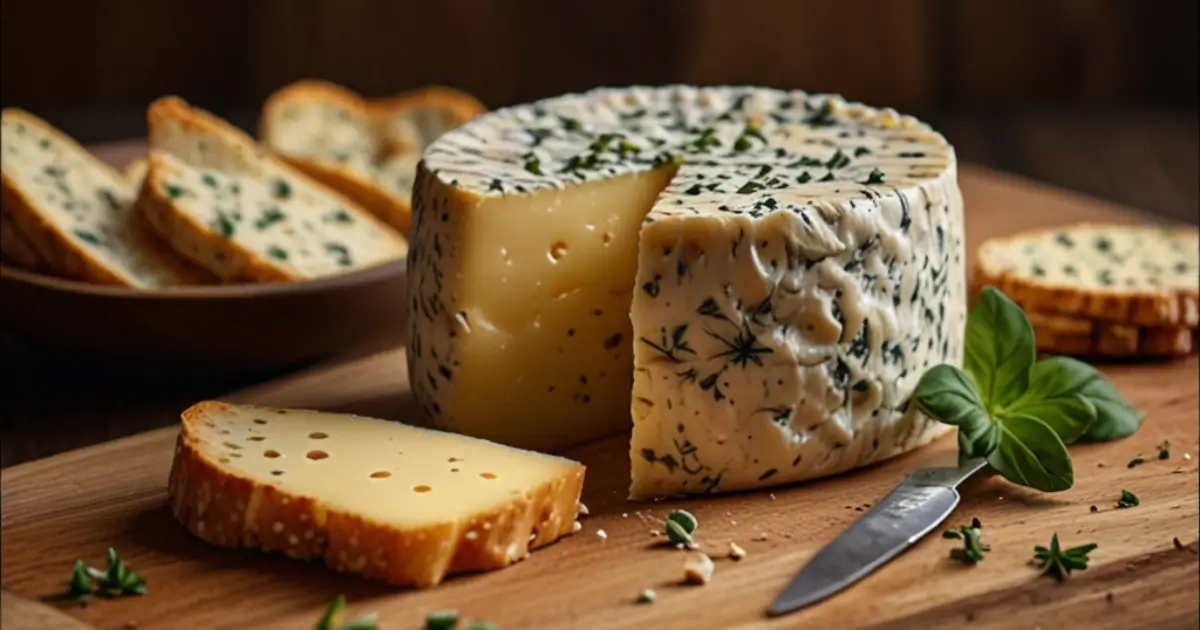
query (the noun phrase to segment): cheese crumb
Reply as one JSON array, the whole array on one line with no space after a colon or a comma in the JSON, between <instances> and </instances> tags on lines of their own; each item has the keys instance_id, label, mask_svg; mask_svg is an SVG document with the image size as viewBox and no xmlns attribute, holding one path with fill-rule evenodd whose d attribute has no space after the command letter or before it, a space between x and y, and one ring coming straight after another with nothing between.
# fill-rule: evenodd
<instances>
[{"instance_id":1,"label":"cheese crumb","mask_svg":"<svg viewBox=\"0 0 1200 630\"><path fill-rule=\"evenodd\" d=\"M739 560L745 557L748 553L744 549L731 540L729 546L729 557L735 560Z\"/></svg>"},{"instance_id":2,"label":"cheese crumb","mask_svg":"<svg viewBox=\"0 0 1200 630\"><path fill-rule=\"evenodd\" d=\"M1187 461L1191 461L1192 457L1190 453L1184 453L1183 455L1183 459Z\"/></svg>"},{"instance_id":3,"label":"cheese crumb","mask_svg":"<svg viewBox=\"0 0 1200 630\"><path fill-rule=\"evenodd\" d=\"M572 531L576 533L582 530L582 524L578 521L574 521L572 527Z\"/></svg>"},{"instance_id":4,"label":"cheese crumb","mask_svg":"<svg viewBox=\"0 0 1200 630\"><path fill-rule=\"evenodd\" d=\"M595 534L602 539L607 539L608 537L606 532L602 529L598 529Z\"/></svg>"},{"instance_id":5,"label":"cheese crumb","mask_svg":"<svg viewBox=\"0 0 1200 630\"><path fill-rule=\"evenodd\" d=\"M711 559L705 554L701 553L689 559L684 563L685 583L700 585L706 584L710 581L714 571L714 565Z\"/></svg>"},{"instance_id":6,"label":"cheese crumb","mask_svg":"<svg viewBox=\"0 0 1200 630\"><path fill-rule=\"evenodd\" d=\"M590 514L590 511L584 503L580 502L578 505L578 509L577 513L582 516L586 516Z\"/></svg>"},{"instance_id":7,"label":"cheese crumb","mask_svg":"<svg viewBox=\"0 0 1200 630\"><path fill-rule=\"evenodd\" d=\"M770 493L768 497L772 500L776 500L776 496L774 493Z\"/></svg>"}]
</instances>

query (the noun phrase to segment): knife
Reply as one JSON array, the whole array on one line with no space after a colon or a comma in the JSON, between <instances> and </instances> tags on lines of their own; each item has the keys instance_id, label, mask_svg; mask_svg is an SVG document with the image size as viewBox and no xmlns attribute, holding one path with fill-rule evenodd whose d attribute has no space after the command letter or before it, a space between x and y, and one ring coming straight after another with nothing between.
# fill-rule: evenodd
<instances>
[{"instance_id":1,"label":"knife","mask_svg":"<svg viewBox=\"0 0 1200 630\"><path fill-rule=\"evenodd\" d=\"M959 503L958 486L987 465L983 457L963 461L959 467L941 467L921 468L912 473L877 505L862 516L837 538L818 552L771 605L767 614L774 616L785 614L825 599L853 584L907 549L944 521Z\"/></svg>"}]
</instances>

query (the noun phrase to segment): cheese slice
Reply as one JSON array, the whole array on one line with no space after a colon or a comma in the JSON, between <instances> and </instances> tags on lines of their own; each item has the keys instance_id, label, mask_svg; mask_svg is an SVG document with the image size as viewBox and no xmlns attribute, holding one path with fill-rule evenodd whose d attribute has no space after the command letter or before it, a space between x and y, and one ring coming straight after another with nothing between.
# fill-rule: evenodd
<instances>
[{"instance_id":1,"label":"cheese slice","mask_svg":"<svg viewBox=\"0 0 1200 630\"><path fill-rule=\"evenodd\" d=\"M596 89L493 112L439 137L426 151L417 174L409 265L409 363L415 395L431 418L453 430L530 448L554 449L630 428L633 498L762 487L833 474L913 449L948 430L909 409L908 399L923 370L940 363L961 364L965 318L962 205L953 150L941 135L912 118L823 95L748 87Z\"/></svg>"},{"instance_id":2,"label":"cheese slice","mask_svg":"<svg viewBox=\"0 0 1200 630\"><path fill-rule=\"evenodd\" d=\"M185 411L168 488L173 513L192 533L217 546L277 551L301 560L323 559L330 568L398 585L424 587L436 585L449 573L500 568L525 558L530 550L549 544L572 531L585 470L581 464L565 459L515 449L476 439L370 418L317 412L203 402Z\"/></svg>"}]
</instances>

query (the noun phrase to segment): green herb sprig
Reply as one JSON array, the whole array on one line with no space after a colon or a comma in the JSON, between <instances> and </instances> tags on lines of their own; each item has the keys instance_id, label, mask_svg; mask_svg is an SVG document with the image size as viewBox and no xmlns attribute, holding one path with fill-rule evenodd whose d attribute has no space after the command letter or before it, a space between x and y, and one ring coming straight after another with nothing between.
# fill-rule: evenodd
<instances>
[{"instance_id":1,"label":"green herb sprig","mask_svg":"<svg viewBox=\"0 0 1200 630\"><path fill-rule=\"evenodd\" d=\"M1112 383L1094 367L1069 357L1057 357L1037 362L1033 328L1021 308L994 287L986 287L967 319L964 370L945 363L932 368L923 375L912 396L917 408L929 417L957 427L961 459L984 457L1000 475L1012 482L1047 492L1065 491L1074 485L1074 471L1066 445L1082 440L1101 442L1127 437L1138 429L1145 414L1132 408Z\"/></svg>"},{"instance_id":2,"label":"green herb sprig","mask_svg":"<svg viewBox=\"0 0 1200 630\"><path fill-rule=\"evenodd\" d=\"M145 595L148 589L145 580L132 570L113 548L109 548L107 554L107 567L102 570L86 566L82 559L76 560L68 586L68 596L80 604L86 604L95 594L108 598L115 598L127 595Z\"/></svg>"},{"instance_id":3,"label":"green herb sprig","mask_svg":"<svg viewBox=\"0 0 1200 630\"><path fill-rule=\"evenodd\" d=\"M459 615L458 610L448 609L429 613L426 618L425 626L426 630L452 630L457 626L459 619Z\"/></svg>"},{"instance_id":4,"label":"green herb sprig","mask_svg":"<svg viewBox=\"0 0 1200 630\"><path fill-rule=\"evenodd\" d=\"M963 526L943 532L943 538L959 540L963 541L963 548L955 548L950 551L950 558L963 563L973 565L983 560L986 552L990 551L990 547L981 542L982 527L978 518L974 518L970 526Z\"/></svg>"},{"instance_id":5,"label":"green herb sprig","mask_svg":"<svg viewBox=\"0 0 1200 630\"><path fill-rule=\"evenodd\" d=\"M677 543L681 543L690 547L695 545L693 535L698 528L698 521L692 514L684 510L674 510L669 514L665 525L667 538L671 541Z\"/></svg>"},{"instance_id":6,"label":"green herb sprig","mask_svg":"<svg viewBox=\"0 0 1200 630\"><path fill-rule=\"evenodd\" d=\"M361 618L343 623L341 621L347 603L344 595L339 594L330 605L314 627L314 630L380 630L375 618L367 617Z\"/></svg>"},{"instance_id":7,"label":"green herb sprig","mask_svg":"<svg viewBox=\"0 0 1200 630\"><path fill-rule=\"evenodd\" d=\"M1034 546L1035 554L1031 564L1040 569L1043 575L1050 576L1060 582L1064 581L1072 571L1088 569L1089 553L1099 546L1093 543L1062 550L1055 532L1052 538L1050 547Z\"/></svg>"}]
</instances>

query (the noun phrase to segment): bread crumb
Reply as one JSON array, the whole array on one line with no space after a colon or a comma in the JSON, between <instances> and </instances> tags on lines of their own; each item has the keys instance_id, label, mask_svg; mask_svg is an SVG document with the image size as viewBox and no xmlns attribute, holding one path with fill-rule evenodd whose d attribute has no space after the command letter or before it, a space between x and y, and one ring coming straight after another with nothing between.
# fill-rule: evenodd
<instances>
[{"instance_id":1,"label":"bread crumb","mask_svg":"<svg viewBox=\"0 0 1200 630\"><path fill-rule=\"evenodd\" d=\"M772 500L776 500L776 496L774 493L770 493L768 497Z\"/></svg>"},{"instance_id":2,"label":"bread crumb","mask_svg":"<svg viewBox=\"0 0 1200 630\"><path fill-rule=\"evenodd\" d=\"M622 513L622 518L628 518L628 513Z\"/></svg>"},{"instance_id":3,"label":"bread crumb","mask_svg":"<svg viewBox=\"0 0 1200 630\"><path fill-rule=\"evenodd\" d=\"M711 559L705 553L701 553L688 559L684 564L685 582L689 584L703 585L708 583L711 579L715 567Z\"/></svg>"},{"instance_id":4,"label":"bread crumb","mask_svg":"<svg viewBox=\"0 0 1200 630\"><path fill-rule=\"evenodd\" d=\"M574 521L572 527L572 531L576 533L582 530L582 524L578 521Z\"/></svg>"},{"instance_id":5,"label":"bread crumb","mask_svg":"<svg viewBox=\"0 0 1200 630\"><path fill-rule=\"evenodd\" d=\"M765 533L761 533L752 540L759 541L764 541L768 540L768 535L764 532Z\"/></svg>"},{"instance_id":6,"label":"bread crumb","mask_svg":"<svg viewBox=\"0 0 1200 630\"><path fill-rule=\"evenodd\" d=\"M734 542L730 540L729 547L729 557L735 560L739 560L745 557L748 554L745 550Z\"/></svg>"},{"instance_id":7,"label":"bread crumb","mask_svg":"<svg viewBox=\"0 0 1200 630\"><path fill-rule=\"evenodd\" d=\"M1183 455L1183 459L1187 461L1190 461L1191 459L1192 458L1190 453L1184 453Z\"/></svg>"},{"instance_id":8,"label":"bread crumb","mask_svg":"<svg viewBox=\"0 0 1200 630\"><path fill-rule=\"evenodd\" d=\"M657 530L650 530L649 532L652 537L656 537L661 535L661 533Z\"/></svg>"},{"instance_id":9,"label":"bread crumb","mask_svg":"<svg viewBox=\"0 0 1200 630\"><path fill-rule=\"evenodd\" d=\"M580 502L578 505L577 515L586 516L590 514L590 511L584 503Z\"/></svg>"},{"instance_id":10,"label":"bread crumb","mask_svg":"<svg viewBox=\"0 0 1200 630\"><path fill-rule=\"evenodd\" d=\"M598 529L595 534L602 539L607 539L608 537L606 532L602 529Z\"/></svg>"}]
</instances>

